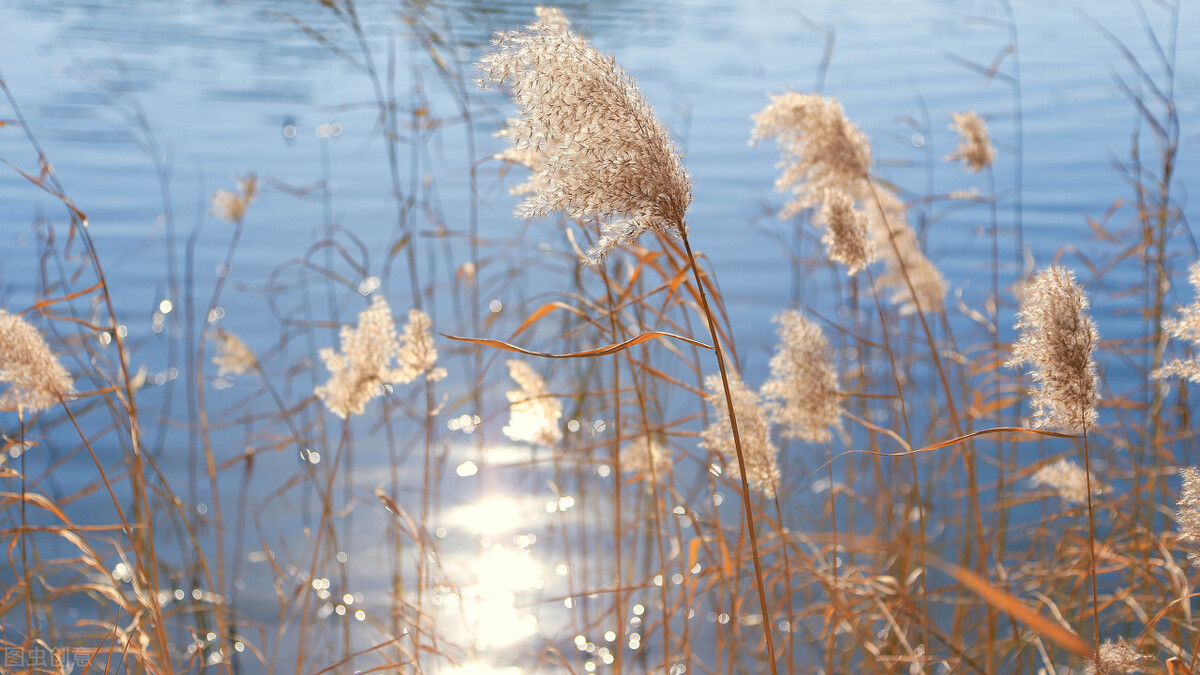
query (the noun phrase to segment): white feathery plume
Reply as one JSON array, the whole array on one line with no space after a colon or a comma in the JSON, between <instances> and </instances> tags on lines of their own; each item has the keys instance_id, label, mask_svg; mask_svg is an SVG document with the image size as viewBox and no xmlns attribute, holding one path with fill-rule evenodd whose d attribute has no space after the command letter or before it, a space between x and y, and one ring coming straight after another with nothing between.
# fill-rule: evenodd
<instances>
[{"instance_id":1,"label":"white feathery plume","mask_svg":"<svg viewBox=\"0 0 1200 675\"><path fill-rule=\"evenodd\" d=\"M613 248L631 242L647 231L676 236L685 231L685 212L691 201L691 184L676 147L635 84L613 58L595 49L586 39L570 30L570 25L558 10L538 7L538 20L522 30L497 33L492 40L496 50L479 60L480 87L507 85L519 111L502 133L512 147L503 157L531 165L536 175L519 189L530 193L515 211L519 217L538 217L560 210L579 221L596 219L600 224L600 240L585 254L585 262L595 264Z\"/></svg>"},{"instance_id":2,"label":"white feathery plume","mask_svg":"<svg viewBox=\"0 0 1200 675\"><path fill-rule=\"evenodd\" d=\"M257 360L253 351L236 335L218 326L211 335L217 343L217 350L211 362L218 367L218 376L241 375L256 368Z\"/></svg>"},{"instance_id":3,"label":"white feathery plume","mask_svg":"<svg viewBox=\"0 0 1200 675\"><path fill-rule=\"evenodd\" d=\"M969 171L978 172L992 163L995 155L995 150L991 142L986 125L982 119L973 111L962 113L952 113L953 124L950 128L957 129L960 135L959 143L954 152L946 157L947 162L960 158Z\"/></svg>"},{"instance_id":4,"label":"white feathery plume","mask_svg":"<svg viewBox=\"0 0 1200 675\"><path fill-rule=\"evenodd\" d=\"M1193 565L1200 566L1200 469L1193 467L1185 467L1180 470L1182 484L1177 504L1177 524L1179 532L1178 542L1192 546L1187 555Z\"/></svg>"},{"instance_id":5,"label":"white feathery plume","mask_svg":"<svg viewBox=\"0 0 1200 675\"><path fill-rule=\"evenodd\" d=\"M899 306L902 313L941 311L947 287L939 271L927 258L907 221L906 205L891 192L872 183L869 175L872 164L870 144L864 133L846 118L840 103L832 97L790 92L769 95L770 103L752 118L755 124L751 144L767 138L776 138L781 148L780 175L776 181L777 190L794 195L778 215L787 219L806 209L824 204L817 221L841 226L827 228L825 239L832 260L845 263L853 273L864 267L877 257L883 260L887 269L878 282L891 290L891 301ZM857 225L859 216L865 217L865 228L870 244L863 244ZM840 194L858 207L847 208L843 199L830 196Z\"/></svg>"},{"instance_id":6,"label":"white feathery plume","mask_svg":"<svg viewBox=\"0 0 1200 675\"><path fill-rule=\"evenodd\" d=\"M343 326L340 333L341 351L337 352L327 347L319 352L331 374L327 384L315 388L314 393L325 402L330 411L343 418L362 413L369 399L384 394L386 384L407 384L424 373L431 381L445 376L444 370L434 367L437 354L433 346L428 316L418 310L411 310L403 338L398 333L389 307L384 297L376 295L369 307L360 313L356 327Z\"/></svg>"},{"instance_id":7,"label":"white feathery plume","mask_svg":"<svg viewBox=\"0 0 1200 675\"><path fill-rule=\"evenodd\" d=\"M780 213L780 218L788 218L819 203L826 189L843 189L868 176L872 163L870 147L866 136L846 118L840 104L835 98L794 92L769 94L770 102L763 110L753 115L754 127L751 139L752 144L767 138L776 138L783 155L778 166L783 170L776 182L777 191L793 193L794 198Z\"/></svg>"},{"instance_id":8,"label":"white feathery plume","mask_svg":"<svg viewBox=\"0 0 1200 675\"><path fill-rule=\"evenodd\" d=\"M254 173L250 173L238 180L236 192L230 192L219 188L213 195L211 202L211 212L219 218L228 222L235 223L242 220L249 205L254 201L257 191L257 177Z\"/></svg>"},{"instance_id":9,"label":"white feathery plume","mask_svg":"<svg viewBox=\"0 0 1200 675\"><path fill-rule=\"evenodd\" d=\"M1163 322L1163 326L1174 339L1190 343L1193 350L1200 350L1200 260L1189 268L1189 281L1198 298L1185 307L1180 307L1177 317ZM1153 373L1153 378L1159 380L1174 377L1179 377L1194 383L1200 383L1200 364L1194 355L1187 359L1175 359L1165 364Z\"/></svg>"},{"instance_id":10,"label":"white feathery plume","mask_svg":"<svg viewBox=\"0 0 1200 675\"><path fill-rule=\"evenodd\" d=\"M647 491L651 491L655 482L661 484L665 483L671 469L672 463L670 450L660 443L647 436L636 439L624 447L621 454L622 471L624 475L637 478L643 481Z\"/></svg>"},{"instance_id":11,"label":"white feathery plume","mask_svg":"<svg viewBox=\"0 0 1200 675\"><path fill-rule=\"evenodd\" d=\"M837 372L832 361L833 353L821 328L796 310L789 310L776 316L774 322L779 323L780 344L770 362L771 377L762 387L763 398L773 403L768 407L769 417L782 426L782 435L786 438L798 438L813 442L828 442L831 438L830 429L840 428L841 404Z\"/></svg>"},{"instance_id":12,"label":"white feathery plume","mask_svg":"<svg viewBox=\"0 0 1200 675\"><path fill-rule=\"evenodd\" d=\"M1093 353L1100 336L1088 312L1089 301L1070 270L1060 266L1051 266L1038 274L1027 289L1019 309L1016 327L1021 335L1013 347L1013 358L1005 365L1012 367L1029 364L1035 386L1030 393L1035 427L1055 429L1071 433L1081 433L1095 425L1097 419L1096 404L1100 397L1097 369Z\"/></svg>"},{"instance_id":13,"label":"white feathery plume","mask_svg":"<svg viewBox=\"0 0 1200 675\"><path fill-rule=\"evenodd\" d=\"M1100 647L1097 661L1088 664L1084 671L1086 675L1131 675L1142 672L1153 665L1153 658L1139 652L1124 639L1120 638L1115 642L1107 639Z\"/></svg>"},{"instance_id":14,"label":"white feathery plume","mask_svg":"<svg viewBox=\"0 0 1200 675\"><path fill-rule=\"evenodd\" d=\"M409 310L407 323L401 336L396 358L398 365L395 382L399 384L406 384L423 375L430 381L436 381L444 378L447 374L444 368L435 367L438 355L432 336L431 319L424 311L415 308Z\"/></svg>"},{"instance_id":15,"label":"white feathery plume","mask_svg":"<svg viewBox=\"0 0 1200 675\"><path fill-rule=\"evenodd\" d=\"M1083 468L1074 462L1065 459L1061 459L1056 462L1042 466L1030 476L1030 481L1034 486L1048 487L1054 490L1063 501L1069 504L1088 504L1088 477ZM1092 496L1103 494L1106 489L1098 484L1097 478L1093 474L1091 478Z\"/></svg>"},{"instance_id":16,"label":"white feathery plume","mask_svg":"<svg viewBox=\"0 0 1200 675\"><path fill-rule=\"evenodd\" d=\"M821 242L825 244L828 260L846 265L848 274L852 276L864 269L876 259L875 245L867 236L867 222L866 215L857 209L852 198L843 189L831 188L824 191L821 208L816 219L817 224L825 227Z\"/></svg>"},{"instance_id":17,"label":"white feathery plume","mask_svg":"<svg viewBox=\"0 0 1200 675\"><path fill-rule=\"evenodd\" d=\"M775 497L780 478L777 462L778 449L770 440L769 420L757 394L745 386L737 375L730 373L729 386L737 419L748 484L770 497ZM716 453L725 459L731 475L735 477L739 475L737 457L722 380L719 375L710 375L705 381L708 390L707 401L715 413L710 425L701 433L702 441L700 447Z\"/></svg>"},{"instance_id":18,"label":"white feathery plume","mask_svg":"<svg viewBox=\"0 0 1200 675\"><path fill-rule=\"evenodd\" d=\"M72 391L74 385L71 377L52 352L40 333L22 317L0 309L0 383L9 384L0 394L0 410L15 410L22 413L45 410L59 403L61 399Z\"/></svg>"}]
</instances>

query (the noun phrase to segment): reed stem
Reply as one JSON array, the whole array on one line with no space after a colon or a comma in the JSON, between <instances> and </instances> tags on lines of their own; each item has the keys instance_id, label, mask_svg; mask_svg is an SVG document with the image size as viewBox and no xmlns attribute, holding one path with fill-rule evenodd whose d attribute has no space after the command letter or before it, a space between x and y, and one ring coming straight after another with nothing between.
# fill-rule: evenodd
<instances>
[{"instance_id":1,"label":"reed stem","mask_svg":"<svg viewBox=\"0 0 1200 675\"><path fill-rule=\"evenodd\" d=\"M1098 587L1095 554L1095 530L1091 479L1090 456L1086 426L1082 433L1085 476L1087 496L1089 555L1089 572L1091 577L1093 626L1094 634L1093 639L1095 652L1093 656L1094 661L1099 664L1100 635L1099 628L1099 616Z\"/></svg>"},{"instance_id":2,"label":"reed stem","mask_svg":"<svg viewBox=\"0 0 1200 675\"><path fill-rule=\"evenodd\" d=\"M764 632L771 675L778 675L769 611L762 571L750 491L745 463L724 356L714 316L708 302L700 272L685 229L681 226L679 229L701 302L701 307L708 325L717 360L725 396L738 464L744 510L751 548L756 585L763 617Z\"/></svg>"}]
</instances>

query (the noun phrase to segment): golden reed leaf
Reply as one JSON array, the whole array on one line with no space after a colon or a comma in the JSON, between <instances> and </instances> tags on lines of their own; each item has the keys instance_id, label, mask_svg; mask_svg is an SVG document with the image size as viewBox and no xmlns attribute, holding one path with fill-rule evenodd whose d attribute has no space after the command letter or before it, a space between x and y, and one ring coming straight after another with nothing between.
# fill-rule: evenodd
<instances>
[{"instance_id":1,"label":"golden reed leaf","mask_svg":"<svg viewBox=\"0 0 1200 675\"><path fill-rule=\"evenodd\" d=\"M526 330L538 321L556 310L561 309L574 313L579 316L586 318L586 315L579 310L561 302L555 301L544 304L536 310L520 324L520 326L510 335L510 339L514 338Z\"/></svg>"},{"instance_id":2,"label":"golden reed leaf","mask_svg":"<svg viewBox=\"0 0 1200 675\"><path fill-rule=\"evenodd\" d=\"M708 344L679 335L665 332L649 331L625 341L583 351L561 354L556 354L525 349L500 340L456 336L440 333L442 337L452 340L477 344L537 357L558 359L573 358L583 358L603 356L614 354L652 339L667 338L678 340L706 349L713 349Z\"/></svg>"},{"instance_id":3,"label":"golden reed leaf","mask_svg":"<svg viewBox=\"0 0 1200 675\"><path fill-rule=\"evenodd\" d=\"M1092 648L1082 638L1055 622L1043 616L1004 590L995 587L974 573L966 569L945 561L930 561L959 582L982 597L989 604L1007 613L1013 618L1027 625L1041 636L1085 659L1092 659Z\"/></svg>"}]
</instances>

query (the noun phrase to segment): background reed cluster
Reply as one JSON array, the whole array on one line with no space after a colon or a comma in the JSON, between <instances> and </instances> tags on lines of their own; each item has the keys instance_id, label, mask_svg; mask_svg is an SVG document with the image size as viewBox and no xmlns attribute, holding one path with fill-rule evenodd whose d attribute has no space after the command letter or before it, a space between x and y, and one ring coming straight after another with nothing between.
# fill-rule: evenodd
<instances>
[{"instance_id":1,"label":"background reed cluster","mask_svg":"<svg viewBox=\"0 0 1200 675\"><path fill-rule=\"evenodd\" d=\"M271 15L359 76L391 222L372 231L338 220L328 143L343 133L340 124L321 124L321 179L305 185L249 170L202 191L189 226L176 205L172 158L135 91L118 78L103 83L156 176L161 213L152 237L164 258L150 308L125 309L110 271L131 263L106 253L103 228L92 226L1 68L4 181L44 211L23 227L37 253L29 293L6 289L0 314L0 502L3 670L15 672L712 672L1196 672L1200 646L1191 588L1200 542L1200 489L1189 387L1200 380L1200 271L1178 167L1188 138L1175 85L1181 4L1139 4L1150 63L1101 25L1093 27L1133 75L1121 81L1136 126L1114 170L1128 186L1088 222L1094 241L1042 251L1030 246L1022 204L1022 90L1016 20L1007 2L990 7L1003 47L991 64L953 57L1004 92L1012 114L980 117L967 102L948 120L911 120L916 137L954 139L923 170L956 173L961 187L945 194L891 181L887 155L822 88L833 33L813 92L770 86L742 132L762 164L780 169L765 219L730 222L763 258L785 256L792 298L774 310L775 332L741 322L692 205L705 188L689 176L682 138L647 101L631 71L587 40L587 23L548 7L496 29L492 46L458 41L459 8L412 2L399 10L407 59L421 67L411 91L396 91L396 45L381 48L351 0L323 2L315 13ZM242 235L290 232L272 216L281 199L323 213L294 258L246 261ZM986 264L966 279L928 241L937 217L966 210L982 223L972 237ZM481 216L495 204L517 211L507 222ZM461 196L447 208L443 183Z\"/></svg>"}]
</instances>

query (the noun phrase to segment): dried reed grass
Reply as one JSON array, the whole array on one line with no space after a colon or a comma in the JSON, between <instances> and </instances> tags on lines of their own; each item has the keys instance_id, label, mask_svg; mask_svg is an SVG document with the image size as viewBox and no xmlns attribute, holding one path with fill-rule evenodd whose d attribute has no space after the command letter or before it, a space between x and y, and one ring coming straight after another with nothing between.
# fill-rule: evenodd
<instances>
[{"instance_id":1,"label":"dried reed grass","mask_svg":"<svg viewBox=\"0 0 1200 675\"><path fill-rule=\"evenodd\" d=\"M442 491L448 465L488 486L551 494L553 524L536 534L562 563L564 596L539 589L512 606L511 627L542 611L541 635L510 651L523 668L630 672L1072 672L1195 671L1198 652L1192 599L1199 515L1195 469L1184 469L1176 498L1175 470L1195 464L1190 357L1166 359L1167 336L1195 343L1194 304L1162 321L1180 220L1173 208L1172 152L1165 153L1155 179L1139 162L1131 173L1138 204L1129 229L1103 233L1119 246L1108 269L1140 264L1146 334L1133 343L1106 342L1107 358L1140 365L1132 392L1098 379L1097 338L1086 297L1065 264L1042 271L1020 299L1003 291L995 247L992 296L947 302L947 281L925 252L919 223L927 204L872 176L872 148L833 98L778 94L755 120L754 139L781 142L785 218L812 209L828 256L802 258L805 274L832 262L849 311L819 329L816 310L780 314L780 345L760 396L737 375L768 355L749 346L704 256L693 253L685 224L692 188L676 147L628 75L548 7L524 30L502 33L482 65L487 84L511 88L519 111L501 135L511 146L499 156L532 169L519 216L566 212L591 238L586 274L569 267L562 289L516 326L511 338L560 340L554 390L525 360L506 363L517 389L501 397L487 347L502 341L436 344L432 316L462 332L504 329L506 318L436 314L438 293L478 308L480 287L502 287L536 263L550 270L582 249L565 240L558 258L485 256L473 222L467 256L447 279L419 279L418 255L458 241L418 237L417 222L438 217L401 168L425 169L421 147L446 129L387 90L352 2L325 5L351 38L358 65L374 87L398 217L395 239L379 249L331 223L311 251L275 271L262 291L281 328L277 344L253 348L213 321L224 277L205 308L189 273L171 272L169 301L188 310L159 317L175 351L168 368L139 378L83 215L58 184L47 158L19 176L66 207L70 239L85 242L83 258L43 238L44 294L20 315L0 311L0 408L21 412L5 430L0 505L10 542L2 609L4 647L31 654L36 645L69 645L92 659L86 669L157 673L282 669L279 657L295 657L297 672L445 670L488 653L443 613L473 598L453 572L455 552L435 527L459 496ZM459 104L453 121L473 120L472 96L434 15L415 8L405 18ZM951 157L987 174L994 246L999 240L991 138L974 113L954 117L963 138ZM212 214L235 224L228 261L259 184L252 175L212 198ZM387 304L392 263L408 266L412 308L401 332ZM510 461L492 454L482 437L501 428L511 441L542 447ZM1033 422L1019 427L1021 381L1003 363L1033 370ZM147 411L149 386L171 392L177 368L188 404ZM58 492L53 473L80 455L91 482ZM512 539L488 533L489 551L528 557L534 540L524 531ZM272 580L253 595L235 584L247 559ZM1085 466L1046 459L1080 433ZM250 604L273 594L277 624L256 626ZM997 327L1018 299L1019 341L1010 348ZM1178 132L1170 105L1152 128L1169 150ZM299 514L307 527L289 531L269 518L273 508ZM996 438L996 458L977 467L974 439ZM172 475L161 461L184 446L188 476ZM1098 274L1087 282L1107 299L1129 297ZM387 588L361 599L362 564ZM365 295L375 296L350 326L340 311ZM651 338L692 334L703 320L712 343ZM281 475L276 492L260 494L255 472ZM355 466L370 448L388 457L368 473ZM212 387L207 371L239 378L229 392ZM716 350L721 376L707 377L707 346ZM864 312L878 288L894 305ZM40 314L54 351L25 318ZM744 519L720 504L740 492ZM1088 505L1087 528L1063 503ZM80 620L62 612L70 602L87 609ZM476 157L467 149L474 201ZM361 561L363 537L377 557Z\"/></svg>"}]
</instances>

